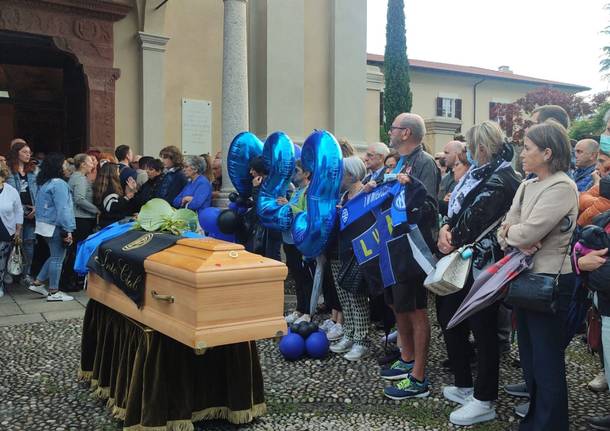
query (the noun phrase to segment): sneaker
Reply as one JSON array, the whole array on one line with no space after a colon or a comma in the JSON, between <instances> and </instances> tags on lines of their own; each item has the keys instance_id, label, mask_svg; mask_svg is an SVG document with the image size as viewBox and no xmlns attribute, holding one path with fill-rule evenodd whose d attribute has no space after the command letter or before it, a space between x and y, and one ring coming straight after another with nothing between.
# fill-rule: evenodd
<instances>
[{"instance_id":1,"label":"sneaker","mask_svg":"<svg viewBox=\"0 0 610 431\"><path fill-rule=\"evenodd\" d=\"M310 322L311 320L311 318L309 314L304 314L302 315L294 321L295 324L303 322Z\"/></svg>"},{"instance_id":2,"label":"sneaker","mask_svg":"<svg viewBox=\"0 0 610 431\"><path fill-rule=\"evenodd\" d=\"M395 348L385 352L387 353L382 357L378 359L378 364L383 367L387 367L389 366L401 357L400 349L396 348Z\"/></svg>"},{"instance_id":3,"label":"sneaker","mask_svg":"<svg viewBox=\"0 0 610 431\"><path fill-rule=\"evenodd\" d=\"M401 380L406 379L413 368L414 362L406 362L399 358L388 368L380 370L380 375L383 379L392 381L397 380Z\"/></svg>"},{"instance_id":4,"label":"sneaker","mask_svg":"<svg viewBox=\"0 0 610 431\"><path fill-rule=\"evenodd\" d=\"M610 415L607 416L589 417L585 419L589 425L592 429L606 431L610 431Z\"/></svg>"},{"instance_id":5,"label":"sneaker","mask_svg":"<svg viewBox=\"0 0 610 431\"><path fill-rule=\"evenodd\" d=\"M336 323L327 333L327 339L330 341L334 341L338 340L342 338L344 333L342 325L340 323Z\"/></svg>"},{"instance_id":6,"label":"sneaker","mask_svg":"<svg viewBox=\"0 0 610 431\"><path fill-rule=\"evenodd\" d=\"M529 397L529 393L525 382L522 383L505 385L504 388L505 392L509 394L510 395L520 397Z\"/></svg>"},{"instance_id":7,"label":"sneaker","mask_svg":"<svg viewBox=\"0 0 610 431\"><path fill-rule=\"evenodd\" d=\"M588 383L588 388L593 391L596 392L604 392L608 390L608 383L603 370L593 379L593 380Z\"/></svg>"},{"instance_id":8,"label":"sneaker","mask_svg":"<svg viewBox=\"0 0 610 431\"><path fill-rule=\"evenodd\" d=\"M529 411L530 406L530 402L526 402L518 405L514 407L514 411L517 416L521 418L525 418Z\"/></svg>"},{"instance_id":9,"label":"sneaker","mask_svg":"<svg viewBox=\"0 0 610 431\"><path fill-rule=\"evenodd\" d=\"M451 413L449 419L452 424L463 426L468 426L487 421L494 420L496 416L495 408L492 402L488 401L480 401L473 397L464 405Z\"/></svg>"},{"instance_id":10,"label":"sneaker","mask_svg":"<svg viewBox=\"0 0 610 431\"><path fill-rule=\"evenodd\" d=\"M344 353L349 352L353 344L353 342L349 339L347 337L343 337L340 341L332 345L331 344L330 350L335 353Z\"/></svg>"},{"instance_id":11,"label":"sneaker","mask_svg":"<svg viewBox=\"0 0 610 431\"><path fill-rule=\"evenodd\" d=\"M462 388L454 386L447 386L443 388L443 396L447 399L454 402L459 404L464 405L473 397L474 390L472 387L468 388Z\"/></svg>"},{"instance_id":12,"label":"sneaker","mask_svg":"<svg viewBox=\"0 0 610 431\"><path fill-rule=\"evenodd\" d=\"M365 356L367 352L367 348L364 345L356 343L354 344L353 344L350 350L342 357L350 361L357 361L361 359Z\"/></svg>"},{"instance_id":13,"label":"sneaker","mask_svg":"<svg viewBox=\"0 0 610 431\"><path fill-rule=\"evenodd\" d=\"M329 319L326 319L320 326L319 324L319 329L326 333L327 332L336 324L333 320Z\"/></svg>"},{"instance_id":14,"label":"sneaker","mask_svg":"<svg viewBox=\"0 0 610 431\"><path fill-rule=\"evenodd\" d=\"M35 293L37 293L43 296L48 296L48 292L43 284L38 285L33 283L27 288L31 291Z\"/></svg>"},{"instance_id":15,"label":"sneaker","mask_svg":"<svg viewBox=\"0 0 610 431\"><path fill-rule=\"evenodd\" d=\"M429 384L427 378L421 383L417 381L409 375L404 379L397 383L396 386L389 386L384 389L384 396L394 400L402 400L410 398L424 398L430 395Z\"/></svg>"},{"instance_id":16,"label":"sneaker","mask_svg":"<svg viewBox=\"0 0 610 431\"><path fill-rule=\"evenodd\" d=\"M48 295L47 298L47 302L51 302L70 301L74 299L72 296L68 295L63 292L59 291L56 292Z\"/></svg>"},{"instance_id":17,"label":"sneaker","mask_svg":"<svg viewBox=\"0 0 610 431\"><path fill-rule=\"evenodd\" d=\"M285 320L287 324L291 324L296 322L295 321L301 316L301 313L295 311L285 316Z\"/></svg>"}]
</instances>

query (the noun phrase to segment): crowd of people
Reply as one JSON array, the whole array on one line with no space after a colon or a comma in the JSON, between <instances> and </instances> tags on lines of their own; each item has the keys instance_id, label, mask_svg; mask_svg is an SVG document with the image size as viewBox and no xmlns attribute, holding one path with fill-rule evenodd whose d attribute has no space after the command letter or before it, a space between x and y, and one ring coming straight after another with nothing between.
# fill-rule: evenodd
<instances>
[{"instance_id":1,"label":"crowd of people","mask_svg":"<svg viewBox=\"0 0 610 431\"><path fill-rule=\"evenodd\" d=\"M454 383L442 388L443 397L459 405L448 418L453 424L465 426L496 419L495 403L498 397L500 356L510 351L514 319L524 380L504 387L509 394L529 399L514 409L522 419L516 427L521 430L569 430L568 395L565 362L568 310L579 288L594 301L593 309L601 314L603 341L598 355L608 371L610 323L608 291L588 291L588 277L600 272L610 286L610 273L605 271L607 247L581 256L572 254L572 247L587 226L595 223L610 233L610 141L589 139L573 142L568 138L569 116L560 106L542 106L535 111L518 155L496 122L484 121L446 145L443 152L432 156L424 150L425 125L420 115L404 113L396 117L389 131L389 145L373 142L360 157L346 140L340 140L344 172L339 209L360 194L373 192L386 178L408 185L414 177L425 186L427 194L418 226L429 246L440 258L466 245L473 246L473 262L464 288L446 296L433 295L424 288L424 270L398 275L396 284L384 289L354 270L353 234L338 229L326 252L329 268L324 279L324 307L331 317L319 325L332 343L329 350L355 362L368 355L371 320L385 321L390 316L397 330L383 339L396 341L398 347L379 359L381 378L391 383L383 390L386 397L397 400L428 397L434 376L428 376L427 365L431 333L427 299L433 297L448 357L443 365L453 373ZM558 305L555 313L544 313L507 305L500 299L452 328L447 327L478 275L513 249L531 257L531 273L553 276ZM283 235L287 264L296 284L297 306L285 316L288 323L312 320L310 304L315 262L303 260L288 235ZM310 174L298 164L293 179L297 191L290 197L278 199L278 203L293 205L294 211L303 211ZM592 391L608 391L608 376L603 371L588 384ZM610 429L610 416L586 418L594 429ZM255 171L255 187L266 173ZM276 244L273 255L280 251ZM610 122L606 134L610 138Z\"/></svg>"},{"instance_id":2,"label":"crowd of people","mask_svg":"<svg viewBox=\"0 0 610 431\"><path fill-rule=\"evenodd\" d=\"M70 158L58 153L37 153L35 158L26 140L18 138L11 141L9 152L0 165L0 296L4 295L5 285L15 283L45 297L48 302L74 300L69 293L83 289L85 279L74 271L76 245L94 232L117 221L132 217L151 199L160 198L177 208L188 208L201 215L219 193L221 185L222 158L219 152L213 160L208 154L185 157L176 146L162 148L158 158L134 155L129 146L119 145L113 154L93 149ZM24 266L21 275L16 279L6 272L7 260L14 243L22 246Z\"/></svg>"},{"instance_id":3,"label":"crowd of people","mask_svg":"<svg viewBox=\"0 0 610 431\"><path fill-rule=\"evenodd\" d=\"M343 155L343 178L337 211L359 195L371 192L388 180L407 185L416 181L426 189L417 225L430 249L440 258L466 246L472 246L472 264L464 288L446 296L434 296L423 286L427 274L421 269L397 274L396 283L386 288L370 281L359 267L352 246L354 231L336 229L321 260L304 259L289 231L282 232L260 226L256 212L257 197L268 171L261 156L250 160L253 206L244 216L246 235L238 238L249 251L280 260L282 249L296 288L297 308L286 313L288 324L313 321L311 302L316 265L322 264L324 307L330 317L319 325L332 343L329 350L355 362L369 354L371 321L394 322L396 330L383 338L397 343L380 361L379 377L389 382L383 395L394 400L428 397L434 377L427 373L431 330L428 299L433 298L448 357L443 365L453 373L454 383L442 388L443 397L459 405L448 418L455 425L470 425L496 419L495 403L498 397L500 356L511 349L512 320L516 321L520 362L524 380L503 388L510 394L529 398L529 402L516 406L520 430L569 430L565 356L568 312L575 290L600 285L587 280L600 277L610 287L606 246L580 254L572 254L573 244L593 225L610 234L610 120L601 140L585 139L573 144L568 137L569 117L559 106L542 106L534 112L519 155L496 122L484 121L445 145L444 152L431 156L424 147L425 127L422 117L408 112L398 115L389 130L389 145L373 142L361 156L345 139L338 141ZM96 230L135 214L152 198L162 198L176 208L189 208L201 215L221 189L222 156L184 156L174 145L162 149L158 158L134 156L129 146L119 145L113 154L91 150L68 159L59 153L33 155L30 146L22 139L13 140L5 162L0 162L0 295L6 283L17 282L50 301L72 301L69 292L83 288L83 279L73 271L76 244ZM554 277L558 307L555 313L543 313L497 301L450 328L449 323L479 274L514 249L531 257L531 273ZM594 391L607 391L610 374L610 289L590 291L594 311L600 314L602 340L599 355L604 370L588 384ZM279 205L290 205L294 214L307 210L307 193L312 174L297 160L289 193L276 199ZM11 245L22 244L26 265L18 281L4 272ZM610 416L587 418L596 429L610 429Z\"/></svg>"}]
</instances>

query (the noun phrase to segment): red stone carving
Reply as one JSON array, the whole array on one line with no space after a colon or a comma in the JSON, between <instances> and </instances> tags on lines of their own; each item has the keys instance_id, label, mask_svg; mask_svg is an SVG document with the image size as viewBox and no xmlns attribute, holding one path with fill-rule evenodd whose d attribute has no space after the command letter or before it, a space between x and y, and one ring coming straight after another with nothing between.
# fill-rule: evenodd
<instances>
[{"instance_id":1,"label":"red stone carving","mask_svg":"<svg viewBox=\"0 0 610 431\"><path fill-rule=\"evenodd\" d=\"M113 22L121 19L132 9L128 0L0 0L0 30L5 30L49 36L60 50L71 53L83 66L88 89L88 146L106 150L114 150L115 82L120 76L120 70L113 68Z\"/></svg>"}]
</instances>

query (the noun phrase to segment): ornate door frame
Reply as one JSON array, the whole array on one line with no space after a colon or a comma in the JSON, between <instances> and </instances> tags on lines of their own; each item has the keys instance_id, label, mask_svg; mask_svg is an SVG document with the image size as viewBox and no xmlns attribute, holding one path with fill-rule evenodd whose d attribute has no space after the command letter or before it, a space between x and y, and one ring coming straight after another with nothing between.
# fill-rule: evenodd
<instances>
[{"instance_id":1,"label":"ornate door frame","mask_svg":"<svg viewBox=\"0 0 610 431\"><path fill-rule=\"evenodd\" d=\"M103 151L113 151L115 139L115 81L120 77L120 70L113 67L113 23L125 17L131 9L130 1L126 0L0 0L0 30L28 33L50 37L59 49L73 55L78 63L82 64L87 90L87 148L95 147Z\"/></svg>"}]
</instances>

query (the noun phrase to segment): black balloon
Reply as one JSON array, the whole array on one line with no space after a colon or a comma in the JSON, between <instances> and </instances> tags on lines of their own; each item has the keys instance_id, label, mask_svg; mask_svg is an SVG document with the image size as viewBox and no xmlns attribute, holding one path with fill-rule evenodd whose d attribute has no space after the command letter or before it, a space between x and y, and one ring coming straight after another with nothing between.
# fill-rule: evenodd
<instances>
[{"instance_id":1,"label":"black balloon","mask_svg":"<svg viewBox=\"0 0 610 431\"><path fill-rule=\"evenodd\" d=\"M233 234L239 229L241 224L240 219L236 213L229 209L224 210L218 215L217 222L218 227L221 233L226 234Z\"/></svg>"}]
</instances>

